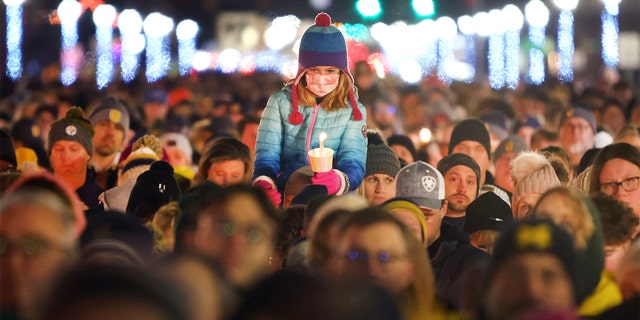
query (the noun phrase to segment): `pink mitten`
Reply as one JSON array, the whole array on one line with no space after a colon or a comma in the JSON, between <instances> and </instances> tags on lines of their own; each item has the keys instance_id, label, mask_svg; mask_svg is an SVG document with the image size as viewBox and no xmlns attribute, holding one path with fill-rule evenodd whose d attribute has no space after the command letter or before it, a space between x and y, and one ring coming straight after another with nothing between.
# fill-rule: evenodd
<instances>
[{"instance_id":1,"label":"pink mitten","mask_svg":"<svg viewBox=\"0 0 640 320\"><path fill-rule=\"evenodd\" d=\"M324 172L319 172L315 173L314 177L310 178L313 184L326 185L329 195L338 194L343 189L344 183L343 179L340 174L343 174L336 169Z\"/></svg>"},{"instance_id":2,"label":"pink mitten","mask_svg":"<svg viewBox=\"0 0 640 320\"><path fill-rule=\"evenodd\" d=\"M274 188L272 184L269 181L265 180L259 180L254 183L254 186L261 188L270 199L276 208L279 208L280 204L282 200L281 195L276 188Z\"/></svg>"}]
</instances>

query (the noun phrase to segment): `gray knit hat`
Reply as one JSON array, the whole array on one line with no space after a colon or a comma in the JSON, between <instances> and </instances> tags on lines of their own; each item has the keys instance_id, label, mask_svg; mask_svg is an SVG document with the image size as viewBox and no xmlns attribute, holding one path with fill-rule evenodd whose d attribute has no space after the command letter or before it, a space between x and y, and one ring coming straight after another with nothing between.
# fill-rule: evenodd
<instances>
[{"instance_id":1,"label":"gray knit hat","mask_svg":"<svg viewBox=\"0 0 640 320\"><path fill-rule=\"evenodd\" d=\"M448 155L444 157L437 163L437 168L444 177L450 169L455 166L461 165L469 167L475 174L477 179L477 183L479 183L481 174L480 173L480 168L476 161L468 155L460 153L454 153Z\"/></svg>"},{"instance_id":2,"label":"gray knit hat","mask_svg":"<svg viewBox=\"0 0 640 320\"><path fill-rule=\"evenodd\" d=\"M385 144L377 133L367 132L368 140L368 144L366 166L365 176L376 174L386 174L395 177L401 168L400 162L395 153L389 146Z\"/></svg>"},{"instance_id":3,"label":"gray knit hat","mask_svg":"<svg viewBox=\"0 0 640 320\"><path fill-rule=\"evenodd\" d=\"M113 97L107 97L102 99L98 105L94 108L90 115L88 119L94 127L98 123L104 120L109 120L113 122L122 126L124 131L124 136L126 136L129 129L130 119L129 114L125 106Z\"/></svg>"},{"instance_id":4,"label":"gray knit hat","mask_svg":"<svg viewBox=\"0 0 640 320\"><path fill-rule=\"evenodd\" d=\"M51 124L51 128L49 132L49 141L48 152L51 153L52 146L58 141L73 141L79 143L85 148L89 155L92 155L93 151L93 146L92 139L94 134L94 130L90 122L83 117L83 110L78 107L73 107L67 111L65 117Z\"/></svg>"},{"instance_id":5,"label":"gray knit hat","mask_svg":"<svg viewBox=\"0 0 640 320\"><path fill-rule=\"evenodd\" d=\"M543 194L547 191L553 188L561 185L561 184L551 164L542 154L532 151L526 151L519 154L511 163L511 173L515 188L513 198L519 198L525 194L534 193Z\"/></svg>"}]
</instances>

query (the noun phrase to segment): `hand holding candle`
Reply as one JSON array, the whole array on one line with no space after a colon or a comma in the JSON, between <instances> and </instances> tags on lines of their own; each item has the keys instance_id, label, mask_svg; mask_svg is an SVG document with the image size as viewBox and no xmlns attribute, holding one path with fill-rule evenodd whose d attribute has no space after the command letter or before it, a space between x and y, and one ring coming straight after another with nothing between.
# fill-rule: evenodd
<instances>
[{"instance_id":1,"label":"hand holding candle","mask_svg":"<svg viewBox=\"0 0 640 320\"><path fill-rule=\"evenodd\" d=\"M319 147L308 151L309 161L311 168L314 172L326 172L332 169L334 149L333 151L331 148L325 148L324 143L327 138L327 135L324 131L319 134Z\"/></svg>"}]
</instances>

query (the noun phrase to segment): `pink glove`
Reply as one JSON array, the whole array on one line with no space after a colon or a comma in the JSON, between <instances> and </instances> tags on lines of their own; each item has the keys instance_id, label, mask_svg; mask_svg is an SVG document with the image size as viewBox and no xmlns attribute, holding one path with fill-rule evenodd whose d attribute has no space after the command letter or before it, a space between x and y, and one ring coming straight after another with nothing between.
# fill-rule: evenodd
<instances>
[{"instance_id":1,"label":"pink glove","mask_svg":"<svg viewBox=\"0 0 640 320\"><path fill-rule=\"evenodd\" d=\"M334 169L329 171L323 172L319 172L315 173L314 177L310 178L313 184L326 185L329 195L337 194L343 190L344 184L344 178L340 175L344 175L339 171Z\"/></svg>"},{"instance_id":2,"label":"pink glove","mask_svg":"<svg viewBox=\"0 0 640 320\"><path fill-rule=\"evenodd\" d=\"M259 180L254 183L254 187L255 186L262 189L269 198L276 208L279 208L280 204L282 200L281 194L273 186L269 181L263 180Z\"/></svg>"}]
</instances>

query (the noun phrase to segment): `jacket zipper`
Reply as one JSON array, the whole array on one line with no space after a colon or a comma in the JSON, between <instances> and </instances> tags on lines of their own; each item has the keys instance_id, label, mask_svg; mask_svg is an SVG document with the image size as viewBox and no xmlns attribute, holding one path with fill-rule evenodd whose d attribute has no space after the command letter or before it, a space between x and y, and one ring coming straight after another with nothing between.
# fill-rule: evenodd
<instances>
[{"instance_id":1,"label":"jacket zipper","mask_svg":"<svg viewBox=\"0 0 640 320\"><path fill-rule=\"evenodd\" d=\"M310 148L312 136L314 129L318 111L319 106L320 105L316 104L313 112L311 121L310 126L308 130L306 144L306 153L305 151L307 161L307 165L310 163L308 154L311 149Z\"/></svg>"}]
</instances>

